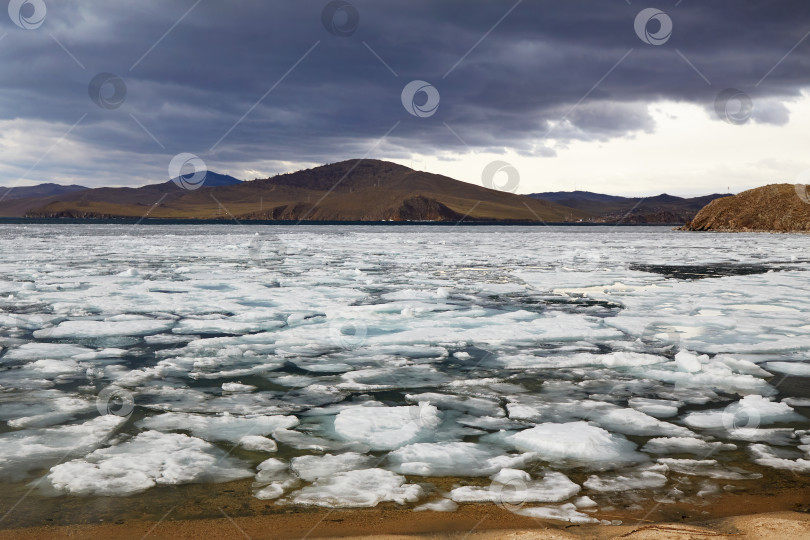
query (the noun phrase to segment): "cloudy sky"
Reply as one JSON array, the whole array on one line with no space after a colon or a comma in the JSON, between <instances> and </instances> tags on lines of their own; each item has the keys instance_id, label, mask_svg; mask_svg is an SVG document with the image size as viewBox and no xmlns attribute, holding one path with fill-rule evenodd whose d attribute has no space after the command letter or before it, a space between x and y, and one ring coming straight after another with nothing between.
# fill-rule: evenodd
<instances>
[{"instance_id":1,"label":"cloudy sky","mask_svg":"<svg viewBox=\"0 0 810 540\"><path fill-rule=\"evenodd\" d=\"M488 163L498 160L511 164L520 175L518 193L579 189L619 194L700 194L741 190L772 182L795 182L810 166L810 4L805 0L662 0L653 4L632 0L441 0L336 1L186 0L119 2L88 0L11 0L0 27L0 185L25 185L48 181L96 186L134 186L168 179L171 158L185 152L199 156L211 170L249 179L350 158L382 158L478 184Z\"/></svg>"}]
</instances>

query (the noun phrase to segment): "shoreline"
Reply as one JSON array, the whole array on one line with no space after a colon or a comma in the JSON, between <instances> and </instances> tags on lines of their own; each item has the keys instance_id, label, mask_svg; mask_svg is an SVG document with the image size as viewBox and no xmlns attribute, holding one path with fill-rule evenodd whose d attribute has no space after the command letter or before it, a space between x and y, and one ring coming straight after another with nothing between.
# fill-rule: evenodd
<instances>
[{"instance_id":1,"label":"shoreline","mask_svg":"<svg viewBox=\"0 0 810 540\"><path fill-rule=\"evenodd\" d=\"M662 539L737 538L754 539L789 538L793 540L810 539L810 514L790 511L749 514L691 522L669 521L615 525L588 524L576 525L516 516L514 521L493 516L488 511L477 512L460 519L437 513L425 514L417 519L387 516L385 511L375 519L369 516L361 522L345 523L345 511L326 512L313 526L310 520L297 526L266 516L230 518L226 515L219 519L144 521L114 524L46 526L23 529L0 530L0 540L35 540L61 538L76 540L102 538L109 540L153 539L249 538L253 539L332 538L375 540L409 539L413 540L446 538L451 539L492 540L501 538L559 540L577 540L582 539L605 540L618 538L643 539ZM403 530L403 521L419 523L409 531Z\"/></svg>"},{"instance_id":2,"label":"shoreline","mask_svg":"<svg viewBox=\"0 0 810 540\"><path fill-rule=\"evenodd\" d=\"M649 499L643 510L601 509L591 514L598 519L611 521L615 524L578 524L520 516L494 504L463 504L454 512L414 512L412 508L389 503L366 509L335 509L265 505L263 511L249 515L239 515L244 509L237 498L222 497L192 502L212 505L217 510L194 519L175 507L161 506L161 518L144 518L136 512L124 519L94 523L81 523L0 529L0 540L35 540L55 538L124 540L150 538L194 539L209 538L266 538L281 539L320 538L395 539L462 538L485 540L506 537L520 539L545 539L674 538L773 538L810 539L810 491L801 488L784 490L777 487L770 493L726 493L722 497L697 504L679 502L663 505Z\"/></svg>"},{"instance_id":3,"label":"shoreline","mask_svg":"<svg viewBox=\"0 0 810 540\"><path fill-rule=\"evenodd\" d=\"M508 220L492 221L475 220L469 219L457 222L453 221L370 221L308 220L304 221L288 220L258 220L242 219L237 223L231 218L210 219L204 218L197 219L189 218L157 218L117 217L93 218L26 217L0 217L0 224L6 225L61 224L71 225L92 224L106 225L111 224L130 225L134 224L143 225L262 225L289 226L305 225L324 226L423 226L486 226L587 227L680 227L684 223L636 223L614 222L572 222L512 221Z\"/></svg>"}]
</instances>

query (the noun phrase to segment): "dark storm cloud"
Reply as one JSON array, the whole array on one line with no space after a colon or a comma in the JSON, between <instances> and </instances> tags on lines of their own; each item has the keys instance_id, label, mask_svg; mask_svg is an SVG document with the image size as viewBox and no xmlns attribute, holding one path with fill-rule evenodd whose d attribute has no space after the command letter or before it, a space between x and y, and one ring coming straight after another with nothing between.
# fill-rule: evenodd
<instances>
[{"instance_id":1,"label":"dark storm cloud","mask_svg":"<svg viewBox=\"0 0 810 540\"><path fill-rule=\"evenodd\" d=\"M47 17L40 29L23 30L5 18L6 37L0 42L0 119L44 120L69 126L88 113L70 136L91 146L98 161L116 162L111 153L142 155L142 163L163 167L174 153L191 152L218 163L259 161L326 162L364 155L378 138L400 122L374 155L406 158L412 152L514 149L523 154L554 155L549 141L603 140L656 129L645 105L663 99L697 103L714 113L716 95L725 88L734 87L750 95L754 104L753 122L785 124L789 114L782 102L797 96L810 82L810 40L803 42L780 63L780 59L810 31L810 5L802 0L764 2L746 1L657 2L673 21L673 36L660 47L642 42L634 30L634 17L649 5L616 1L524 0L477 47L473 47L515 3L510 1L351 0L360 20L351 36L332 35L321 23L326 1L201 1L195 8L192 1L153 2L47 1ZM417 78L437 87L441 101L435 114L424 119L408 114L399 98L404 85ZM119 108L100 108L88 96L88 84L100 71L115 74L126 83L126 98ZM339 9L335 25L354 24Z\"/></svg>"}]
</instances>

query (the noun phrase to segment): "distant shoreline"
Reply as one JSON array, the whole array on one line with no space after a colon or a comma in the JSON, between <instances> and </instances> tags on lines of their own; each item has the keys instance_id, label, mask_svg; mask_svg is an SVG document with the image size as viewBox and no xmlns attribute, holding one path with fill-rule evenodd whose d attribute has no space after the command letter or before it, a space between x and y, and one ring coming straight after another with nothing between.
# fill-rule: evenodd
<instances>
[{"instance_id":1,"label":"distant shoreline","mask_svg":"<svg viewBox=\"0 0 810 540\"><path fill-rule=\"evenodd\" d=\"M323 225L404 226L532 226L541 227L550 226L561 227L565 226L594 227L678 227L684 223L623 223L607 222L603 223L585 222L490 221L463 221L459 222L445 221L311 221L281 220L241 220L237 222L232 219L211 219L135 218L28 218L0 217L0 224L75 224L172 225L283 225L287 226L304 225Z\"/></svg>"}]
</instances>

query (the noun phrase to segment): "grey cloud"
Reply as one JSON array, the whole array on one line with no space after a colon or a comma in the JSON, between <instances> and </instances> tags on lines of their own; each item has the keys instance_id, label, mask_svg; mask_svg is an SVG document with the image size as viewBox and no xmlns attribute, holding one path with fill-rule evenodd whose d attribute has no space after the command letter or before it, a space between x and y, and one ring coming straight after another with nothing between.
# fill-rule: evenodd
<instances>
[{"instance_id":1,"label":"grey cloud","mask_svg":"<svg viewBox=\"0 0 810 540\"><path fill-rule=\"evenodd\" d=\"M511 1L353 1L361 17L356 33L348 37L332 36L321 23L321 11L327 2L203 1L161 39L192 5L192 1L111 3L97 0L49 2L47 18L41 29L25 31L5 19L0 94L0 121L18 118L71 125L85 112L88 116L71 135L88 147L99 163L135 156L140 177L163 169L172 155L187 150L221 166L261 162L328 162L364 155L375 141L399 121L387 142L374 152L378 157L407 158L410 154L511 149L523 155L554 156L549 137L564 145L575 140L603 140L656 129L645 105L661 99L693 102L711 109L719 88L736 87L749 94L756 104L754 121L782 125L789 119L783 100L797 96L810 80L808 41L777 66L778 60L800 40L810 19L810 4L799 0L768 2L717 0L661 6L673 19L673 37L663 46L646 45L635 34L632 21L643 6L597 0L523 2L477 46L473 47L515 3ZM414 78L434 83L442 98L437 113L427 119L410 116L400 104L401 89ZM99 71L119 75L127 84L127 100L115 110L102 109L89 100L87 85ZM208 150L230 129L230 133L214 151ZM133 115L160 142L156 142L133 119ZM81 67L59 46L59 42L85 67ZM311 53L288 72L313 45Z\"/></svg>"},{"instance_id":2,"label":"grey cloud","mask_svg":"<svg viewBox=\"0 0 810 540\"><path fill-rule=\"evenodd\" d=\"M783 102L772 99L768 99L755 102L751 119L758 123L765 124L770 124L778 126L784 125L788 123L790 114L788 109Z\"/></svg>"}]
</instances>

